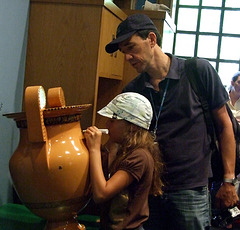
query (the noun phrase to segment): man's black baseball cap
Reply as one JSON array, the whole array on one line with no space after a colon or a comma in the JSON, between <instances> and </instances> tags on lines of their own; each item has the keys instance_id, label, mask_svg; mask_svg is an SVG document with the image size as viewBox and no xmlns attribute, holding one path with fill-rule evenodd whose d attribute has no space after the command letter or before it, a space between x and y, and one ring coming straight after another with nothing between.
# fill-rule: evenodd
<instances>
[{"instance_id":1,"label":"man's black baseball cap","mask_svg":"<svg viewBox=\"0 0 240 230\"><path fill-rule=\"evenodd\" d=\"M121 42L129 38L135 33L137 32L137 31L150 29L157 30L157 29L152 21L147 15L143 14L135 14L128 16L127 19L126 19L120 23L117 29L117 32L116 39L112 40L109 44L106 45L105 49L107 53L112 53L118 50L119 47L118 46Z\"/></svg>"}]
</instances>

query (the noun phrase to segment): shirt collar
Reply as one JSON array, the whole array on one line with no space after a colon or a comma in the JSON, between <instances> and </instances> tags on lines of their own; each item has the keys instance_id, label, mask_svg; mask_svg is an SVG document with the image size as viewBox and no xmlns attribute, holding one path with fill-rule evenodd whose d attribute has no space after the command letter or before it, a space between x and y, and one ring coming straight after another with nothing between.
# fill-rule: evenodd
<instances>
[{"instance_id":1,"label":"shirt collar","mask_svg":"<svg viewBox=\"0 0 240 230\"><path fill-rule=\"evenodd\" d=\"M165 54L168 55L170 57L171 61L171 62L168 74L167 74L166 78L174 79L176 80L180 79L179 68L179 63L177 58L171 54L167 53Z\"/></svg>"}]
</instances>

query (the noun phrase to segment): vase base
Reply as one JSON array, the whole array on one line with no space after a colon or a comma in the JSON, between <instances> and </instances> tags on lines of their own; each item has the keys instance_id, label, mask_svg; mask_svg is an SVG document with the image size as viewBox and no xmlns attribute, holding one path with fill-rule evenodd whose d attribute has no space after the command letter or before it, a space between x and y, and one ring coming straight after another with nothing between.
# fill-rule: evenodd
<instances>
[{"instance_id":1,"label":"vase base","mask_svg":"<svg viewBox=\"0 0 240 230\"><path fill-rule=\"evenodd\" d=\"M72 220L58 221L48 221L44 229L45 230L86 230L85 226L82 224L78 223L78 221L74 219L70 219Z\"/></svg>"}]
</instances>

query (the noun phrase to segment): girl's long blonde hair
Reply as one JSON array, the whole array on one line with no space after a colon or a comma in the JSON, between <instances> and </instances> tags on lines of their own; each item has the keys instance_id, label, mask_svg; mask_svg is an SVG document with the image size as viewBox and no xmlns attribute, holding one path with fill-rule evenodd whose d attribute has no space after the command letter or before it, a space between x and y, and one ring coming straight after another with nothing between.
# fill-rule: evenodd
<instances>
[{"instance_id":1,"label":"girl's long blonde hair","mask_svg":"<svg viewBox=\"0 0 240 230\"><path fill-rule=\"evenodd\" d=\"M123 141L116 157L116 158L112 164L111 169L113 170L125 159L127 155L131 154L134 150L141 148L146 149L149 151L153 158L154 162L154 167L152 185L150 192L150 194L157 195L161 195L162 193L163 181L162 183L161 177L163 170L164 165L162 159L161 153L158 145L154 141L153 135L147 130L137 126L127 121L128 125L128 130L124 133L123 137Z\"/></svg>"}]
</instances>

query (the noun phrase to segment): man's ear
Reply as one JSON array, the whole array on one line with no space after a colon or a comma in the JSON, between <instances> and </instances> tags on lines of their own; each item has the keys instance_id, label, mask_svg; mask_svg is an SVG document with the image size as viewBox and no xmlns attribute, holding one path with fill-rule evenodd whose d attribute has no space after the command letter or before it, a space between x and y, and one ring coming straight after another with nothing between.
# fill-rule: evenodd
<instances>
[{"instance_id":1,"label":"man's ear","mask_svg":"<svg viewBox=\"0 0 240 230\"><path fill-rule=\"evenodd\" d=\"M148 38L150 41L151 48L152 48L156 45L157 41L157 38L155 33L153 32L149 32L148 37Z\"/></svg>"}]
</instances>

